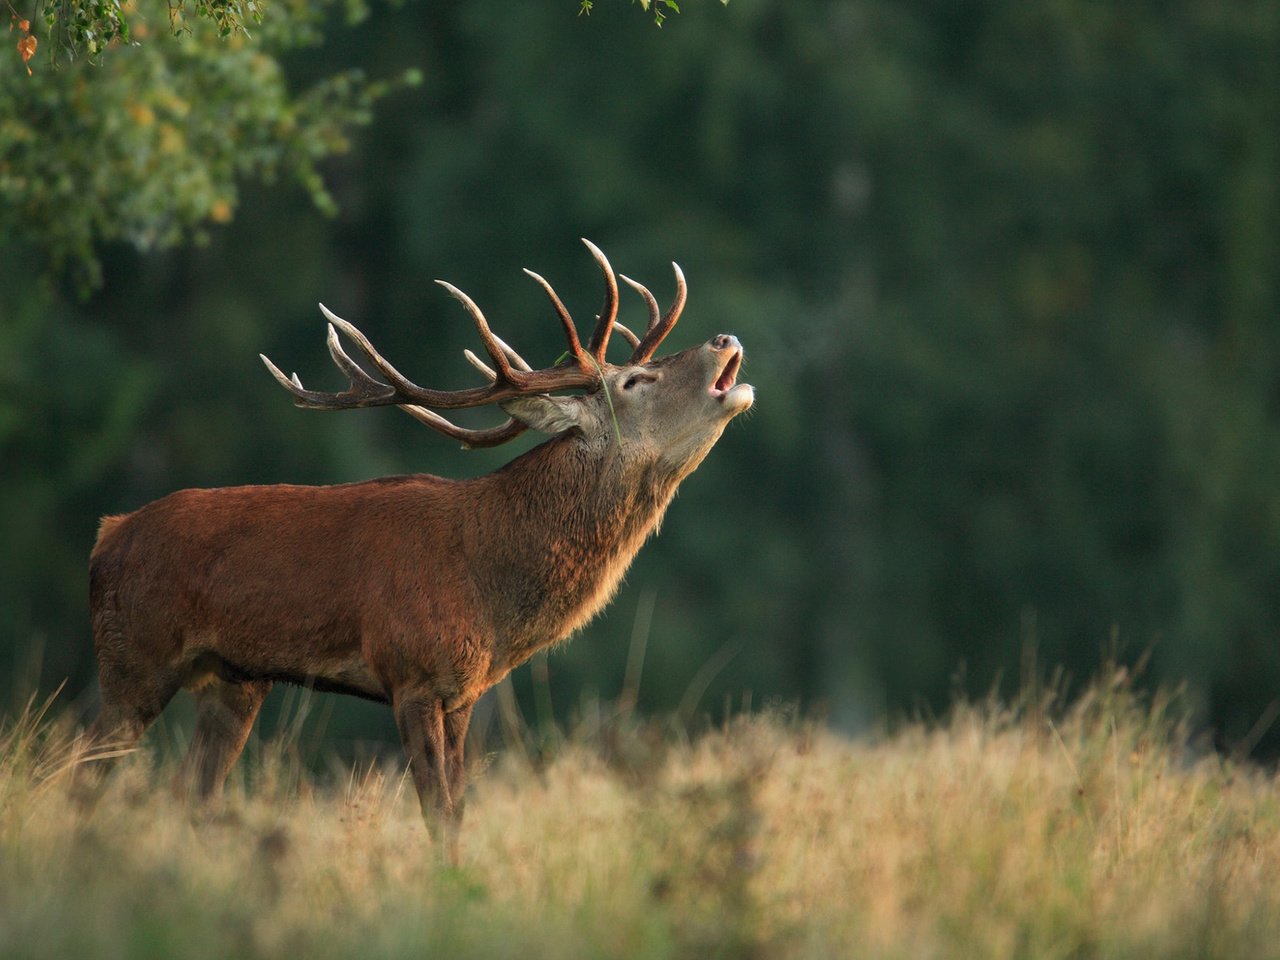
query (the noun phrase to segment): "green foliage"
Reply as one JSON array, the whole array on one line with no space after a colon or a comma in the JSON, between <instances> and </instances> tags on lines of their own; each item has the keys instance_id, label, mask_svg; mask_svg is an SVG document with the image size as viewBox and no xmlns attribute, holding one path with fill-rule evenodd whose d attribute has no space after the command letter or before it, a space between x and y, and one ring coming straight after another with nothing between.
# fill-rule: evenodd
<instances>
[{"instance_id":1,"label":"green foliage","mask_svg":"<svg viewBox=\"0 0 1280 960\"><path fill-rule=\"evenodd\" d=\"M129 44L131 35L124 7L128 5L118 0L48 0L42 7L43 19L53 42L70 54L82 53L95 61L112 42Z\"/></svg>"},{"instance_id":2,"label":"green foliage","mask_svg":"<svg viewBox=\"0 0 1280 960\"><path fill-rule=\"evenodd\" d=\"M45 251L55 269L70 269L85 289L101 280L97 251L109 241L124 240L145 251L205 237L206 224L229 222L238 203L239 183L246 178L272 180L282 174L301 182L321 209L333 210L316 163L348 148L351 127L368 123L372 104L396 84L368 81L359 70L343 70L297 91L290 88L279 58L282 53L313 40L322 12L297 3L255 38L218 39L216 30L197 21L180 41L165 33L168 14L160 2L142 4L134 14L134 36L150 36L146 44L122 46L98 64L79 61L44 67L31 77L0 70L0 230Z\"/></svg>"},{"instance_id":3,"label":"green foliage","mask_svg":"<svg viewBox=\"0 0 1280 960\"><path fill-rule=\"evenodd\" d=\"M54 43L54 57L59 50L71 58L83 56L100 63L102 55L113 43L128 44L141 40L148 31L131 32L130 21L136 12L130 0L37 0L40 14ZM250 35L250 26L256 27L264 23L268 4L254 0L167 0L170 23L175 34L191 32L191 18L208 23L220 39ZM655 25L661 27L669 11L679 14L680 10L676 0L631 0L647 12L652 10ZM579 13L589 15L594 7L593 0L579 0ZM365 12L365 0L347 0L350 9ZM289 8L286 17L297 14L297 5L286 1L279 5Z\"/></svg>"},{"instance_id":4,"label":"green foliage","mask_svg":"<svg viewBox=\"0 0 1280 960\"><path fill-rule=\"evenodd\" d=\"M680 10L678 4L673 0L632 0L632 3L638 3L645 12L652 10L655 26L661 27L666 18L668 10L678 14ZM580 0L579 7L579 15L590 15L594 8L594 0ZM729 0L721 0L722 3L727 4Z\"/></svg>"},{"instance_id":5,"label":"green foliage","mask_svg":"<svg viewBox=\"0 0 1280 960\"><path fill-rule=\"evenodd\" d=\"M71 60L85 55L92 62L102 62L103 54L113 45L137 44L154 33L154 24L148 22L147 12L129 0L38 0L37 5L51 41L50 62L56 64L61 53ZM203 27L209 27L222 39L250 35L249 26L264 23L265 4L257 0L167 0L168 23L172 33L176 35L193 33L192 18ZM279 6L283 19L308 16L297 3L284 0ZM346 0L350 17L361 17L365 11L363 0ZM131 32L130 23L135 17L145 25L143 30ZM289 30L291 25L285 22L277 25Z\"/></svg>"},{"instance_id":6,"label":"green foliage","mask_svg":"<svg viewBox=\"0 0 1280 960\"><path fill-rule=\"evenodd\" d=\"M254 0L196 0L194 6L196 17L209 19L215 26L220 37L226 38L238 33L248 33L245 25L248 21L259 25L263 19L263 6ZM171 5L171 17L181 16L186 5L180 0Z\"/></svg>"}]
</instances>

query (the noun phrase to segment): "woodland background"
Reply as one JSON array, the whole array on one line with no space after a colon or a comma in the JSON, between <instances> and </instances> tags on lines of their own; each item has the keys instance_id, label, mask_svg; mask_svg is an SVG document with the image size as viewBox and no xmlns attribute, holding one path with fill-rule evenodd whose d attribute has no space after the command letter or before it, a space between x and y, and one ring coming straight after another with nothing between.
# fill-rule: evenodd
<instances>
[{"instance_id":1,"label":"woodland background","mask_svg":"<svg viewBox=\"0 0 1280 960\"><path fill-rule=\"evenodd\" d=\"M669 300L673 258L690 278L690 301L671 350L726 330L742 337L758 401L688 482L607 614L515 684L522 701L570 717L587 697L615 698L637 637L646 640L640 709L694 714L780 698L852 731L1059 668L1084 679L1104 657L1146 661L1148 683L1185 684L1202 724L1225 746L1275 757L1280 734L1267 728L1280 684L1280 6L1259 1L1101 4L1084 0L847 0L809 3L689 0L655 30L652 10L605 0L583 17L574 2L268 5L264 22L226 40L198 19L175 39L164 6L140 0L130 17L136 45L73 57L44 35L29 77L17 51L0 58L0 671L0 702L66 683L65 703L93 708L85 565L98 520L188 485L350 481L400 471L471 475L500 466L516 449L469 453L389 410L320 415L296 411L256 358L262 351L312 386L336 385L316 300L357 323L416 381L445 387L474 382L459 353L476 342L466 316L432 280L445 277L474 296L498 331L532 360L551 361L563 347L553 315L521 266L547 276L582 323L599 305L599 275L577 238L598 242L618 268ZM343 698L328 721L337 742L395 737L388 712ZM644 316L639 302L624 300L623 321Z\"/></svg>"}]
</instances>

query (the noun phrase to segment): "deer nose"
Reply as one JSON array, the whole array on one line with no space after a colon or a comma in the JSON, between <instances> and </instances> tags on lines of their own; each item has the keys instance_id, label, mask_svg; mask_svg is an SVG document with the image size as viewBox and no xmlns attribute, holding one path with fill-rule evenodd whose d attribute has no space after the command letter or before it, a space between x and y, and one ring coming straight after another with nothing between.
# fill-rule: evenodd
<instances>
[{"instance_id":1,"label":"deer nose","mask_svg":"<svg viewBox=\"0 0 1280 960\"><path fill-rule=\"evenodd\" d=\"M725 334L720 334L712 338L710 342L713 347L718 350L731 349L740 349L740 344L736 336Z\"/></svg>"}]
</instances>

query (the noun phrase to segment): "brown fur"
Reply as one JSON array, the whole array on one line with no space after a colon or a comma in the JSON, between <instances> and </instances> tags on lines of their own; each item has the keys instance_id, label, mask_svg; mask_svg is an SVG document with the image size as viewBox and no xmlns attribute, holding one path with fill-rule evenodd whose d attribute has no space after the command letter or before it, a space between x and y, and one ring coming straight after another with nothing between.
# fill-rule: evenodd
<instances>
[{"instance_id":1,"label":"brown fur","mask_svg":"<svg viewBox=\"0 0 1280 960\"><path fill-rule=\"evenodd\" d=\"M392 705L425 812L456 836L463 789L463 744L472 708L482 694L537 651L570 636L606 604L643 541L655 530L680 481L703 459L729 419L751 404L749 386L730 396L710 389L736 340L721 338L641 368L610 367L603 388L584 397L522 400L507 409L536 428L554 401L575 425L487 476L459 481L418 474L329 487L278 485L178 491L125 516L104 517L90 561L90 601L103 704L93 735L135 741L180 688L197 697L197 724L186 768L202 797L216 792L241 751L258 710L273 682L297 682L386 702ZM650 371L643 390L624 385L627 372ZM615 400L612 414L602 398L606 389Z\"/></svg>"}]
</instances>

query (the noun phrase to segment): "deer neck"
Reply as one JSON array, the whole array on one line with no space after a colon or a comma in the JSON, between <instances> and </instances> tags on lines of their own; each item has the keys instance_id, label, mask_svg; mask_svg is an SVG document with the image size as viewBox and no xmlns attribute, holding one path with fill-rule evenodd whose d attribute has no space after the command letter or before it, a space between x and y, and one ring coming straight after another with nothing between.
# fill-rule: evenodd
<instances>
[{"instance_id":1,"label":"deer neck","mask_svg":"<svg viewBox=\"0 0 1280 960\"><path fill-rule=\"evenodd\" d=\"M540 649L565 638L586 623L609 601L639 548L657 528L679 480L663 472L656 463L627 456L619 444L593 445L567 433L538 446L482 481L488 516L494 518L477 531L474 563L487 579L479 593L490 598L497 650L496 663L511 669Z\"/></svg>"}]
</instances>

